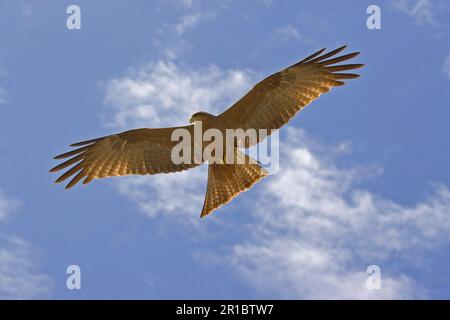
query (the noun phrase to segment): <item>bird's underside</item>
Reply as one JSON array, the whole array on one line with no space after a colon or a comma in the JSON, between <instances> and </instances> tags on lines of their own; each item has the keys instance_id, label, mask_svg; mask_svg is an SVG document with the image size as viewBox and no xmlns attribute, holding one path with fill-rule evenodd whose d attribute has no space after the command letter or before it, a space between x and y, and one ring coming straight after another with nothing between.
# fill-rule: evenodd
<instances>
[{"instance_id":1,"label":"bird's underside","mask_svg":"<svg viewBox=\"0 0 450 320\"><path fill-rule=\"evenodd\" d=\"M268 77L257 84L244 96L222 114L214 116L201 112L193 115L192 122L201 121L210 128L216 126L220 129L267 130L268 134L286 124L295 114L321 95L329 91L332 87L344 85L343 80L356 78L360 75L345 72L364 66L360 64L338 64L357 56L358 52L337 56L346 47L344 46L325 54L323 49L292 65ZM171 137L175 130L180 129L194 136L194 124L181 127L136 129L95 139L72 144L76 149L55 157L55 159L68 159L49 171L54 172L67 169L55 182L61 182L71 178L66 188L70 188L81 181L86 184L97 178L128 175L148 175L175 172L190 169L203 163L205 159L197 160L191 153L190 160L180 163L173 161L172 151L179 141L172 141ZM269 174L257 161L234 149L236 163L209 163L207 189L201 217L205 216L224 204L230 201L240 193L248 189ZM238 159L245 159L245 163L237 162ZM249 147L253 144L246 143L244 147ZM258 138L255 143L263 140Z\"/></svg>"}]
</instances>

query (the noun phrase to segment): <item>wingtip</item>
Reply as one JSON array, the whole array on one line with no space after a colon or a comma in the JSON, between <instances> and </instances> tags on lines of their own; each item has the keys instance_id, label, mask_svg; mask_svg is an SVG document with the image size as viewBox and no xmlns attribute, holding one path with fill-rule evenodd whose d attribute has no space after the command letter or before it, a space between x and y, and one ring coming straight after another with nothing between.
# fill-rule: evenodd
<instances>
[{"instance_id":1,"label":"wingtip","mask_svg":"<svg viewBox=\"0 0 450 320\"><path fill-rule=\"evenodd\" d=\"M74 182L73 181L69 182L65 187L65 190L68 190L72 188L76 183L72 183Z\"/></svg>"},{"instance_id":2,"label":"wingtip","mask_svg":"<svg viewBox=\"0 0 450 320\"><path fill-rule=\"evenodd\" d=\"M89 184L90 182L94 180L94 176L90 176L88 175L82 182L83 185Z\"/></svg>"},{"instance_id":3,"label":"wingtip","mask_svg":"<svg viewBox=\"0 0 450 320\"><path fill-rule=\"evenodd\" d=\"M78 143L73 143L68 146L70 147L77 147L85 145L85 143L81 142L76 142Z\"/></svg>"},{"instance_id":4,"label":"wingtip","mask_svg":"<svg viewBox=\"0 0 450 320\"><path fill-rule=\"evenodd\" d=\"M82 146L89 145L98 141L104 138L102 138L101 136L101 138L97 138L83 141L78 141L80 142L73 143L68 146L72 147L77 147Z\"/></svg>"},{"instance_id":5,"label":"wingtip","mask_svg":"<svg viewBox=\"0 0 450 320\"><path fill-rule=\"evenodd\" d=\"M322 49L308 56L302 60L297 63L296 65L303 63L306 63L311 60L315 58L321 54L326 50L326 48L322 48Z\"/></svg>"}]
</instances>

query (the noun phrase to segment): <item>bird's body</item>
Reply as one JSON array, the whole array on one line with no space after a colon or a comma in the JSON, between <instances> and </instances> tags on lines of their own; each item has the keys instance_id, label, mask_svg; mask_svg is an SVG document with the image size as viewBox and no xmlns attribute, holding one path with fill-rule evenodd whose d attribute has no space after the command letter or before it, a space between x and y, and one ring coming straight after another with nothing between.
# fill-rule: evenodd
<instances>
[{"instance_id":1,"label":"bird's body","mask_svg":"<svg viewBox=\"0 0 450 320\"><path fill-rule=\"evenodd\" d=\"M343 85L343 79L353 79L360 75L339 72L358 68L364 65L358 64L334 65L354 57L359 53L353 53L330 59L345 48L345 46L322 55L324 48L297 63L268 77L260 82L243 97L223 113L217 116L204 112L198 112L192 115L190 121L191 125L168 128L146 128L132 130L100 138L77 143L70 145L79 148L56 157L56 159L71 158L49 171L54 172L73 166L55 181L60 182L74 175L66 188L70 188L82 180L86 184L97 178L135 174L142 175L175 172L189 169L208 161L208 182L204 205L201 216L205 216L232 199L239 193L248 189L269 174L259 163L236 149L240 146L248 148L262 141L266 135L259 134L263 129L268 135L285 124L300 110L333 87ZM222 140L223 163L212 161L202 153L210 147L210 142L202 136L209 131L214 130L226 137L227 130L241 130L245 132L255 130L257 134L255 139L239 138L229 140ZM188 153L182 152L184 159L189 161L174 162L173 153L179 143L174 137L180 132L195 137L199 123L201 140L191 138ZM201 156L195 153L200 144ZM224 150L231 150L231 156ZM233 159L231 163L225 160ZM217 156L217 150L213 152Z\"/></svg>"}]
</instances>

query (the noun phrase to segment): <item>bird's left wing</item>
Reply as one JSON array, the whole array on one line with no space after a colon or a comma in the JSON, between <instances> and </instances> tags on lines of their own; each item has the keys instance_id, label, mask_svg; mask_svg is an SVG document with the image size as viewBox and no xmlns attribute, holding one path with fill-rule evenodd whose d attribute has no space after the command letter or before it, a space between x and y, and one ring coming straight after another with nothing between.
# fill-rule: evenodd
<instances>
[{"instance_id":1,"label":"bird's left wing","mask_svg":"<svg viewBox=\"0 0 450 320\"><path fill-rule=\"evenodd\" d=\"M316 99L323 93L328 92L333 86L340 86L344 84L342 80L355 78L360 76L352 73L347 73L345 71L362 67L362 64L337 64L355 57L360 53L356 52L336 57L346 46L344 46L323 55L324 48L299 62L268 77L257 84L244 96L218 117L225 122L230 129L268 129L270 134L272 130L277 129L285 124L300 110Z\"/></svg>"},{"instance_id":2,"label":"bird's left wing","mask_svg":"<svg viewBox=\"0 0 450 320\"><path fill-rule=\"evenodd\" d=\"M115 176L120 176L134 174L141 174L139 175L175 172L189 169L196 166L192 157L188 163L175 164L171 157L173 147L180 141L171 141L172 132L176 129L186 129L192 140L193 134L193 125L189 126L168 128L157 128L153 129L147 128L128 131L100 138L73 144L70 146L79 148L55 157L55 159L71 158L50 170L50 172L54 172L71 167L62 175L55 182L59 183L74 175L75 175L65 188L70 188L83 179L83 184L89 183L94 179Z\"/></svg>"}]
</instances>

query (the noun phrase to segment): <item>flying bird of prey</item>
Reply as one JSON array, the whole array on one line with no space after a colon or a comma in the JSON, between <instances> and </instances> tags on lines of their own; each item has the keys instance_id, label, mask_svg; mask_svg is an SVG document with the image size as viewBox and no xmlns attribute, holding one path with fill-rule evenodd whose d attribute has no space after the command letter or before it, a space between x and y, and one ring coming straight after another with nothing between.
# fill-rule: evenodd
<instances>
[{"instance_id":1,"label":"flying bird of prey","mask_svg":"<svg viewBox=\"0 0 450 320\"><path fill-rule=\"evenodd\" d=\"M215 128L220 130L231 129L266 129L270 133L286 124L295 114L321 95L327 92L333 87L344 85L343 80L356 78L360 76L346 71L359 68L364 64L338 64L359 55L359 52L336 56L347 46L343 46L325 54L323 49L288 67L268 77L257 84L245 95L222 114L216 116L205 112L194 113L190 120L191 125L180 127L137 129L77 143L70 145L78 148L55 157L55 159L70 158L49 171L54 172L71 167L54 182L58 183L74 176L65 188L70 189L81 180L86 184L97 178L128 175L149 175L182 171L198 166L204 159L199 162L173 163L171 156L172 149L178 142L171 139L174 130L183 128L194 135L194 123L201 121L204 130ZM269 173L256 161L236 150L237 158L244 157L246 164L209 163L206 194L201 216L203 217L230 201L240 193L248 189ZM244 147L251 147L248 142Z\"/></svg>"}]
</instances>

